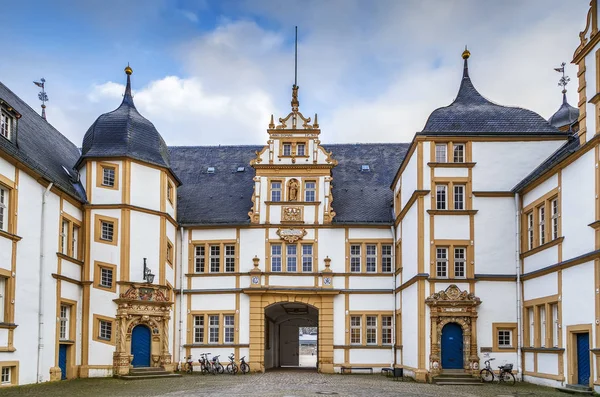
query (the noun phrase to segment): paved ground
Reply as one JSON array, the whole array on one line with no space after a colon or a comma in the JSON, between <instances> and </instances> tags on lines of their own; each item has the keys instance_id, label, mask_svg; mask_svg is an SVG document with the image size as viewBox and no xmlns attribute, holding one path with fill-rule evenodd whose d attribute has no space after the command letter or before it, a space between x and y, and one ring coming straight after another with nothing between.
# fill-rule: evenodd
<instances>
[{"instance_id":1,"label":"paved ground","mask_svg":"<svg viewBox=\"0 0 600 397\"><path fill-rule=\"evenodd\" d=\"M394 381L379 375L325 375L305 370L287 370L263 374L241 375L204 375L198 374L186 375L180 378L127 381L109 378L97 379L86 379L0 389L0 396L41 396L46 397L67 396L218 396L289 397L316 397L324 395L382 397L392 396L409 397L503 397L528 396L561 397L569 396L553 389L525 384L519 384L512 386L485 385L479 386L444 386Z\"/></svg>"}]
</instances>

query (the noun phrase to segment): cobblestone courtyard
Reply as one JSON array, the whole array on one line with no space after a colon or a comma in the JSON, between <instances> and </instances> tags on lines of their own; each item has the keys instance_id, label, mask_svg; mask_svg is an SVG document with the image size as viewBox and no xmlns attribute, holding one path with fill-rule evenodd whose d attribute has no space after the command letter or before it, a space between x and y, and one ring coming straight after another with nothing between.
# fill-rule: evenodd
<instances>
[{"instance_id":1,"label":"cobblestone courtyard","mask_svg":"<svg viewBox=\"0 0 600 397\"><path fill-rule=\"evenodd\" d=\"M414 397L418 396L445 397L500 397L529 396L562 397L569 396L553 389L526 384L518 384L512 387L493 385L471 386L443 386L395 381L380 375L325 375L307 371L279 371L260 374L231 376L225 375L215 376L195 374L179 378L127 381L109 378L97 379L81 379L56 383L0 389L0 396L42 396L46 397L65 396L204 396L210 395L270 397L297 397L330 395L347 396L367 396L371 397L388 396Z\"/></svg>"}]
</instances>

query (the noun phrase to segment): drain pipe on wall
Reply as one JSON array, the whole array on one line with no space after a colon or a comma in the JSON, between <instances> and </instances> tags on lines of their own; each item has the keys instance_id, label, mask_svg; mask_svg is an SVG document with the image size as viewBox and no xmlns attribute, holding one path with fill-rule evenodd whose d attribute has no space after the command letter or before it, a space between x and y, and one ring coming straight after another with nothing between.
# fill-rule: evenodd
<instances>
[{"instance_id":1,"label":"drain pipe on wall","mask_svg":"<svg viewBox=\"0 0 600 397\"><path fill-rule=\"evenodd\" d=\"M179 249L178 253L179 265L179 292L179 316L178 320L179 324L179 330L178 328L179 338L178 343L179 347L178 360L178 367L182 360L183 349L182 336L182 330L183 322L182 315L183 293L183 265L182 261L183 255L182 253L183 249L183 239L184 235L183 228L179 226L179 232L180 236L179 241Z\"/></svg>"},{"instance_id":2,"label":"drain pipe on wall","mask_svg":"<svg viewBox=\"0 0 600 397\"><path fill-rule=\"evenodd\" d=\"M43 333L44 329L44 287L44 267L45 257L44 253L45 217L45 211L46 199L53 185L52 181L42 193L41 219L40 234L40 250L39 273L39 287L38 316L38 343L37 366L36 382L38 383L42 382L42 366L43 364L42 359L44 344L44 338Z\"/></svg>"},{"instance_id":3,"label":"drain pipe on wall","mask_svg":"<svg viewBox=\"0 0 600 397\"><path fill-rule=\"evenodd\" d=\"M393 278L393 290L394 310L392 318L393 323L392 344L391 354L392 353L391 367L395 369L396 361L396 323L397 303L396 290L397 286L396 265L396 238L395 227L393 224L391 227L393 245L392 246L392 262L394 265L392 274Z\"/></svg>"},{"instance_id":4,"label":"drain pipe on wall","mask_svg":"<svg viewBox=\"0 0 600 397\"><path fill-rule=\"evenodd\" d=\"M516 236L515 258L516 266L516 278L517 300L517 330L518 334L517 343L518 343L517 350L517 363L518 377L522 378L522 370L521 355L523 342L522 337L522 312L521 281L520 273L521 273L520 245L521 241L520 224L521 226L520 200L520 196L516 192L514 201L515 205Z\"/></svg>"}]
</instances>

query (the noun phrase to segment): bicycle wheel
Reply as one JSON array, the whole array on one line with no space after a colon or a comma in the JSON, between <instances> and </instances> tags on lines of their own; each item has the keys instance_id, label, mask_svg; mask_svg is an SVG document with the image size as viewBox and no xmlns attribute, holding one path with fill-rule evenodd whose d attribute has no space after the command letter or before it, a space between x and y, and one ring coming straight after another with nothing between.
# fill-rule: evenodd
<instances>
[{"instance_id":1,"label":"bicycle wheel","mask_svg":"<svg viewBox=\"0 0 600 397\"><path fill-rule=\"evenodd\" d=\"M226 369L227 373L232 374L230 375L235 375L238 369L237 368L236 364L232 363L231 363L227 365Z\"/></svg>"},{"instance_id":2,"label":"bicycle wheel","mask_svg":"<svg viewBox=\"0 0 600 397\"><path fill-rule=\"evenodd\" d=\"M244 363L243 362L240 366L240 369L243 374L245 374L249 372L249 368L248 364Z\"/></svg>"},{"instance_id":3,"label":"bicycle wheel","mask_svg":"<svg viewBox=\"0 0 600 397\"><path fill-rule=\"evenodd\" d=\"M187 371L185 371L189 374L191 374L193 371L193 366L191 364L187 364Z\"/></svg>"},{"instance_id":4,"label":"bicycle wheel","mask_svg":"<svg viewBox=\"0 0 600 397\"><path fill-rule=\"evenodd\" d=\"M486 368L485 368L480 371L480 377L482 381L482 382L487 383L492 382L494 379L494 375L492 371Z\"/></svg>"},{"instance_id":5,"label":"bicycle wheel","mask_svg":"<svg viewBox=\"0 0 600 397\"><path fill-rule=\"evenodd\" d=\"M216 369L219 374L223 374L224 372L224 368L222 364L218 363L216 367Z\"/></svg>"},{"instance_id":6,"label":"bicycle wheel","mask_svg":"<svg viewBox=\"0 0 600 397\"><path fill-rule=\"evenodd\" d=\"M205 363L201 363L201 373L204 375L209 373L209 369Z\"/></svg>"},{"instance_id":7,"label":"bicycle wheel","mask_svg":"<svg viewBox=\"0 0 600 397\"><path fill-rule=\"evenodd\" d=\"M512 386L513 385L515 384L516 380L513 374L509 372L504 372L501 376L502 381L507 384Z\"/></svg>"}]
</instances>

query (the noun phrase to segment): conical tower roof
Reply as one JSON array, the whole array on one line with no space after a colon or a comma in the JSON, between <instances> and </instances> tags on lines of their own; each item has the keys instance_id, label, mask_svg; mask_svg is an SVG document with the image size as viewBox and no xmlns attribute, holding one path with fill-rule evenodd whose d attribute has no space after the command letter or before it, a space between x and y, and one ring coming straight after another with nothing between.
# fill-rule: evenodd
<instances>
[{"instance_id":1,"label":"conical tower roof","mask_svg":"<svg viewBox=\"0 0 600 397\"><path fill-rule=\"evenodd\" d=\"M579 109L572 106L567 102L566 91L563 91L563 100L561 105L557 111L548 119L549 123L556 128L560 129L567 126L570 128L578 121L579 115Z\"/></svg>"}]
</instances>

